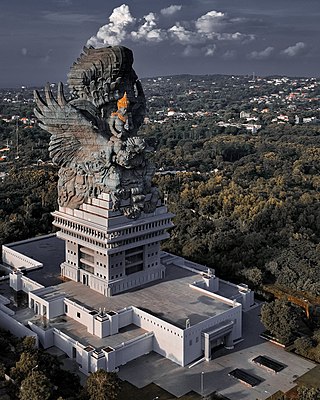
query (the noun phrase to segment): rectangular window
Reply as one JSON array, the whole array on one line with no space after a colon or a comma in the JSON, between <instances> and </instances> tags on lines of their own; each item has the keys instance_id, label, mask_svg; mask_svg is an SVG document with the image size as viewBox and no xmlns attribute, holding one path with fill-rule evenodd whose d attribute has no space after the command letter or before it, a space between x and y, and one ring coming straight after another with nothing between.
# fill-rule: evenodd
<instances>
[{"instance_id":1,"label":"rectangular window","mask_svg":"<svg viewBox=\"0 0 320 400\"><path fill-rule=\"evenodd\" d=\"M80 318L81 316L80 312L77 312L77 317Z\"/></svg>"}]
</instances>

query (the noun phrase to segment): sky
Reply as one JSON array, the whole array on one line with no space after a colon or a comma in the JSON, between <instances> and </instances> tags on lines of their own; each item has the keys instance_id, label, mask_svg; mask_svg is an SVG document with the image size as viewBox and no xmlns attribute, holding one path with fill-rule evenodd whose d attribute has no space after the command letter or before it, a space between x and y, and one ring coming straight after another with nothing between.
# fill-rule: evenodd
<instances>
[{"instance_id":1,"label":"sky","mask_svg":"<svg viewBox=\"0 0 320 400\"><path fill-rule=\"evenodd\" d=\"M47 82L65 81L70 67L80 54L84 45L98 47L110 45L124 45L134 50L134 68L139 77L184 74L227 74L248 75L254 73L259 76L276 75L299 76L319 76L320 56L320 0L314 0L110 0L0 0L0 87L42 86Z\"/></svg>"}]
</instances>

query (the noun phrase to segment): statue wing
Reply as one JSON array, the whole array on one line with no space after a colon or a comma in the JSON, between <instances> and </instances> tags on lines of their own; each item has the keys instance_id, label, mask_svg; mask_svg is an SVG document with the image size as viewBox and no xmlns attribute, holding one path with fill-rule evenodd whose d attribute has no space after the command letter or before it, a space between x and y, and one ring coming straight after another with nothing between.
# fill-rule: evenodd
<instances>
[{"instance_id":1,"label":"statue wing","mask_svg":"<svg viewBox=\"0 0 320 400\"><path fill-rule=\"evenodd\" d=\"M51 134L49 149L50 156L55 163L60 166L65 166L73 161L80 162L91 158L92 153L100 151L106 139L103 138L99 129L99 122L97 116L97 109L88 101L79 109L66 100L63 91L63 84L59 82L57 98L55 100L48 83L45 89L45 102L36 90L34 93L36 107L34 111L35 115L41 122L40 127Z\"/></svg>"}]
</instances>

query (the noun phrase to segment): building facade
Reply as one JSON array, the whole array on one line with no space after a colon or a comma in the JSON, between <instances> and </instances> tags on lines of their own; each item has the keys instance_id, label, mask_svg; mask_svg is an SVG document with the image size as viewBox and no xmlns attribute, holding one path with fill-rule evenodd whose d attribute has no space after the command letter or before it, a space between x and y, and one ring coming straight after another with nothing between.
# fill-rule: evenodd
<instances>
[{"instance_id":1,"label":"building facade","mask_svg":"<svg viewBox=\"0 0 320 400\"><path fill-rule=\"evenodd\" d=\"M79 209L72 209L61 207L53 213L54 219L53 224L59 229L57 236L65 241L66 245L65 261L61 266L61 276L79 282L106 296L110 296L164 277L165 269L160 262L160 242L170 236L166 229L173 227L171 219L174 215L168 212L166 206L159 204L152 213L143 213L137 220L129 219L118 211L114 211L110 194L102 194L96 199L91 199L86 203L82 204Z\"/></svg>"}]
</instances>

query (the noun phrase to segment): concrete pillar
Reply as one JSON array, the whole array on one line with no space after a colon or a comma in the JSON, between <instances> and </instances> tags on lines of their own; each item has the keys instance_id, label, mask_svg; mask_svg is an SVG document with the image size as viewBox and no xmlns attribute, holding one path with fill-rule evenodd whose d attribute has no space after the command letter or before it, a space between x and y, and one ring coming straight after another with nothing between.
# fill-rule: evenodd
<instances>
[{"instance_id":1,"label":"concrete pillar","mask_svg":"<svg viewBox=\"0 0 320 400\"><path fill-rule=\"evenodd\" d=\"M105 349L103 349L105 355L106 363L106 368L107 372L111 372L115 370L116 366L116 352L113 348L109 347Z\"/></svg>"},{"instance_id":2,"label":"concrete pillar","mask_svg":"<svg viewBox=\"0 0 320 400\"><path fill-rule=\"evenodd\" d=\"M211 347L210 338L208 334L204 334L204 356L207 362L211 360Z\"/></svg>"},{"instance_id":3,"label":"concrete pillar","mask_svg":"<svg viewBox=\"0 0 320 400\"><path fill-rule=\"evenodd\" d=\"M233 349L234 347L233 343L233 339L232 332L231 332L225 336L225 348L228 349Z\"/></svg>"},{"instance_id":4,"label":"concrete pillar","mask_svg":"<svg viewBox=\"0 0 320 400\"><path fill-rule=\"evenodd\" d=\"M15 291L19 291L22 290L22 278L23 274L19 271L15 271L11 273L10 274L10 287L14 289Z\"/></svg>"},{"instance_id":5,"label":"concrete pillar","mask_svg":"<svg viewBox=\"0 0 320 400\"><path fill-rule=\"evenodd\" d=\"M91 355L90 366L90 371L88 372L95 372L100 369L106 369L106 360L104 352L95 350Z\"/></svg>"},{"instance_id":6,"label":"concrete pillar","mask_svg":"<svg viewBox=\"0 0 320 400\"><path fill-rule=\"evenodd\" d=\"M88 375L91 370L91 357L94 350L92 347L89 346L82 350L82 355L81 370L84 374Z\"/></svg>"},{"instance_id":7,"label":"concrete pillar","mask_svg":"<svg viewBox=\"0 0 320 400\"><path fill-rule=\"evenodd\" d=\"M204 275L203 278L205 284L205 288L209 290L211 292L217 292L219 289L219 278L213 275L213 276Z\"/></svg>"},{"instance_id":8,"label":"concrete pillar","mask_svg":"<svg viewBox=\"0 0 320 400\"><path fill-rule=\"evenodd\" d=\"M108 314L110 321L110 335L113 335L118 333L119 329L119 317L117 313L115 312L110 312L106 313Z\"/></svg>"}]
</instances>

